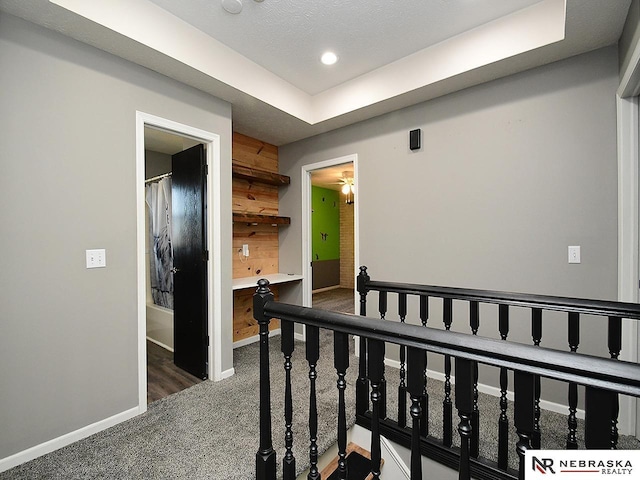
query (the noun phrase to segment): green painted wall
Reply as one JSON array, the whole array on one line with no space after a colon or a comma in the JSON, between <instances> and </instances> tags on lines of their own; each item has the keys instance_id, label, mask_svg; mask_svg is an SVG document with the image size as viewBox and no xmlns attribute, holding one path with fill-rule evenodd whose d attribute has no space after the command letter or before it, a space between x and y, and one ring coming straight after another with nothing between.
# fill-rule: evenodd
<instances>
[{"instance_id":1,"label":"green painted wall","mask_svg":"<svg viewBox=\"0 0 640 480\"><path fill-rule=\"evenodd\" d=\"M339 259L340 255L340 237L339 192L323 188L312 186L312 249L314 261L332 260Z\"/></svg>"}]
</instances>

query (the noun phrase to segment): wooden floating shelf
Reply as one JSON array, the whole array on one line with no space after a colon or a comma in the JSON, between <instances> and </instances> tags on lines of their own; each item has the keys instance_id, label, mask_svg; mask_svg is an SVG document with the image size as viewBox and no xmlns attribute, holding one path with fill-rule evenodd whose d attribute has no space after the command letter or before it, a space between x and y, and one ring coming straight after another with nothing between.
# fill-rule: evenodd
<instances>
[{"instance_id":1,"label":"wooden floating shelf","mask_svg":"<svg viewBox=\"0 0 640 480\"><path fill-rule=\"evenodd\" d=\"M249 213L237 213L233 212L233 221L238 222L252 224L260 224L283 225L290 225L290 218L281 216L269 215L265 215Z\"/></svg>"},{"instance_id":2,"label":"wooden floating shelf","mask_svg":"<svg viewBox=\"0 0 640 480\"><path fill-rule=\"evenodd\" d=\"M234 177L252 181L256 181L270 185L281 186L290 185L290 177L287 176L239 165L234 163L232 166L232 176Z\"/></svg>"}]
</instances>

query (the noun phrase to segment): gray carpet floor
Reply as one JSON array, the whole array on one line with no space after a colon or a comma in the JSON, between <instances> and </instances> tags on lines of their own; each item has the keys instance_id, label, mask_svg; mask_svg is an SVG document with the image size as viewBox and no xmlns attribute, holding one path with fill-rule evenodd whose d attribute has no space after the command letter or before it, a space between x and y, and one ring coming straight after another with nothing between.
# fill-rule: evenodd
<instances>
[{"instance_id":1,"label":"gray carpet floor","mask_svg":"<svg viewBox=\"0 0 640 480\"><path fill-rule=\"evenodd\" d=\"M234 357L235 376L220 382L204 382L151 404L146 413L68 446L0 474L0 479L204 479L255 479L255 454L259 446L258 390L259 380L259 352L258 343L236 349ZM333 364L333 341L330 332L323 332L317 384L319 419L318 447L321 453L336 442L337 409L336 376ZM302 343L296 342L292 371L294 402L294 452L298 461L297 468L300 472L308 467L308 370ZM276 449L279 470L284 453L283 387L284 379L279 337L273 337L270 342L274 445ZM354 385L357 374L357 364L352 352L346 399L349 425L354 423L355 400Z\"/></svg>"},{"instance_id":2,"label":"gray carpet floor","mask_svg":"<svg viewBox=\"0 0 640 480\"><path fill-rule=\"evenodd\" d=\"M204 382L149 405L148 411L144 414L80 441L0 474L0 480L19 479L242 479L255 478L255 453L258 448L258 377L259 351L257 343L236 349L234 358L235 376L220 382ZM321 357L318 365L319 449L321 453L336 442L337 378L333 366L333 345L331 332L321 332ZM294 450L299 473L308 467L308 369L304 356L304 345L297 342L293 359L294 425ZM284 378L279 337L270 339L273 410L273 437L279 471L284 452L284 427L282 402ZM480 445L481 457L496 459L498 399L489 395L479 394L479 407L481 412ZM542 412L543 448L563 448L566 437L566 416L549 412ZM429 380L430 435L441 438L443 387L441 382ZM346 391L348 423L353 425L355 408L354 387L357 374L357 360L351 351ZM389 418L396 419L398 371L387 367ZM640 445L633 437L620 437L619 449L639 449ZM511 427L510 462L513 469L517 466L515 448L516 436ZM580 420L578 432L581 446L583 425ZM513 417L513 406L510 402L509 417ZM454 427L459 422L454 409ZM458 437L454 431L454 444Z\"/></svg>"}]
</instances>

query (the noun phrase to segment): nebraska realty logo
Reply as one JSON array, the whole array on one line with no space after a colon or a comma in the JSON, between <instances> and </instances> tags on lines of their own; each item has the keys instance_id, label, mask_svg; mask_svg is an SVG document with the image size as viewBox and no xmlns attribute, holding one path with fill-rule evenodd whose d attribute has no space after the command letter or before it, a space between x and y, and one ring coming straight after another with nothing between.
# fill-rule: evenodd
<instances>
[{"instance_id":1,"label":"nebraska realty logo","mask_svg":"<svg viewBox=\"0 0 640 480\"><path fill-rule=\"evenodd\" d=\"M583 479L618 478L622 477L631 478L640 478L640 451L618 450L528 450L525 455L525 479L529 480L542 478L564 480Z\"/></svg>"}]
</instances>

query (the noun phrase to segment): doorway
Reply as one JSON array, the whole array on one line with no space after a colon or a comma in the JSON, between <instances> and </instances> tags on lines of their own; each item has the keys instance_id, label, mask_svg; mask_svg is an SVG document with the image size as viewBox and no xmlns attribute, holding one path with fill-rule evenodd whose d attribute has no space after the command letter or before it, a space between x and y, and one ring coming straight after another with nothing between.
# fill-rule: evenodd
<instances>
[{"instance_id":1,"label":"doorway","mask_svg":"<svg viewBox=\"0 0 640 480\"><path fill-rule=\"evenodd\" d=\"M305 305L353 314L356 306L355 280L359 263L358 244L357 155L354 154L304 166L303 172L303 264L306 270L303 291L303 301Z\"/></svg>"},{"instance_id":2,"label":"doorway","mask_svg":"<svg viewBox=\"0 0 640 480\"><path fill-rule=\"evenodd\" d=\"M147 279L146 298L147 372L147 402L151 403L195 385L206 378L206 275L200 258L187 262L190 253L184 251L192 242L202 252L204 239L203 198L203 183L201 163L204 152L204 144L194 139L146 126L144 130L145 154L145 197L147 245L145 256ZM197 191L201 201L187 205L183 200L186 175L187 187ZM181 227L186 221L199 233L182 239ZM195 323L198 327L195 335L188 335L184 328ZM189 272L182 266L186 263L198 267L199 272ZM189 285L185 286L185 276L188 272ZM191 180L194 169L197 179Z\"/></svg>"},{"instance_id":3,"label":"doorway","mask_svg":"<svg viewBox=\"0 0 640 480\"><path fill-rule=\"evenodd\" d=\"M155 331L150 335L156 340L153 347L149 347L150 357L156 358L156 346L160 348L160 353L167 352L172 353L166 347L174 348L170 325L147 324L147 300L148 294L147 277L149 270L147 263L146 248L147 229L145 223L145 147L156 151L162 148L153 143L156 136L174 140L177 150L182 151L196 145L202 145L202 157L206 162L201 171L204 175L203 183L204 193L202 202L204 226L202 230L204 247L211 260L205 263L203 276L207 279L204 285L203 292L206 302L203 307L205 320L203 328L205 336L203 351L206 359L205 373L199 376L217 380L222 378L221 365L221 315L220 302L221 294L220 281L221 277L220 262L215 260L221 258L220 219L220 140L218 135L141 112L136 113L136 179L137 201L138 329L138 392L140 413L146 411L148 399L147 373L148 375L147 352L148 326ZM157 164L150 167L149 176L160 176L166 174L153 169ZM163 169L167 170L166 158ZM177 384L183 384L181 379Z\"/></svg>"}]
</instances>

